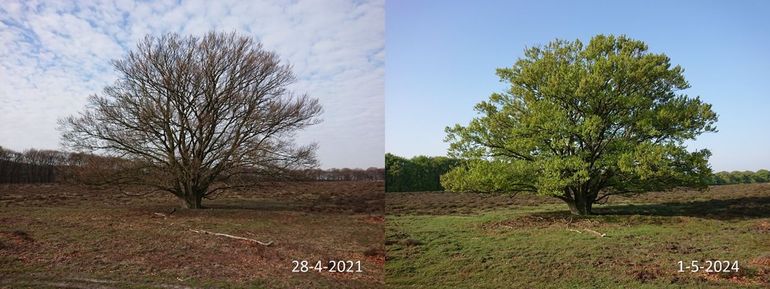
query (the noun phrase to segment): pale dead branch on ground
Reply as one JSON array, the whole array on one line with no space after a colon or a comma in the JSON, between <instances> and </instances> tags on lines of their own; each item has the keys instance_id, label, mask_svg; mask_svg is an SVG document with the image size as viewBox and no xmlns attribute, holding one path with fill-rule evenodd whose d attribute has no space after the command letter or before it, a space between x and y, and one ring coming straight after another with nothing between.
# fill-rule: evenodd
<instances>
[{"instance_id":1,"label":"pale dead branch on ground","mask_svg":"<svg viewBox=\"0 0 770 289\"><path fill-rule=\"evenodd\" d=\"M226 237L235 239L244 240L256 243L260 245L267 246L273 245L273 241L265 242L253 239L237 236L221 233L212 232L203 230L200 230L190 229L190 231L203 234L209 234L213 235Z\"/></svg>"}]
</instances>

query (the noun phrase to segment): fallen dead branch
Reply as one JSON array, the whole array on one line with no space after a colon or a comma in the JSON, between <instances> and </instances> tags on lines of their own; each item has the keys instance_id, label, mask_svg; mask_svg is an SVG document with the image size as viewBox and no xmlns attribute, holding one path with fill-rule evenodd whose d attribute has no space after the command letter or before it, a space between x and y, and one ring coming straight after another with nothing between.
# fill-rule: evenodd
<instances>
[{"instance_id":1,"label":"fallen dead branch","mask_svg":"<svg viewBox=\"0 0 770 289\"><path fill-rule=\"evenodd\" d=\"M237 236L221 233L212 232L203 230L200 230L190 229L190 231L203 234L209 234L213 235L226 237L235 239L244 240L256 243L260 245L267 246L273 245L273 241L265 242L253 239Z\"/></svg>"},{"instance_id":2,"label":"fallen dead branch","mask_svg":"<svg viewBox=\"0 0 770 289\"><path fill-rule=\"evenodd\" d=\"M605 237L606 235L607 234L601 233L600 233L596 231L590 229L584 228L583 230L587 232L591 233L600 237ZM569 229L566 230L579 233L583 233L579 230L567 228Z\"/></svg>"},{"instance_id":3,"label":"fallen dead branch","mask_svg":"<svg viewBox=\"0 0 770 289\"><path fill-rule=\"evenodd\" d=\"M584 230L591 233L596 235L600 237L605 237L606 235L607 234L601 233L600 233L596 231L589 229L585 228Z\"/></svg>"},{"instance_id":4,"label":"fallen dead branch","mask_svg":"<svg viewBox=\"0 0 770 289\"><path fill-rule=\"evenodd\" d=\"M165 218L170 217L172 215L176 212L176 208L174 208L167 214L156 212L153 213L154 215Z\"/></svg>"}]
</instances>

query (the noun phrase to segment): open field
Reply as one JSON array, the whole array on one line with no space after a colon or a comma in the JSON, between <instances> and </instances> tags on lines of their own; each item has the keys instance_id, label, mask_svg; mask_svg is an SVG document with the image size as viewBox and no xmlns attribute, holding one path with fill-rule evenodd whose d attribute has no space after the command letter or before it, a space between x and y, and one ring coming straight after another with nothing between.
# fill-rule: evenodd
<instances>
[{"instance_id":1,"label":"open field","mask_svg":"<svg viewBox=\"0 0 770 289\"><path fill-rule=\"evenodd\" d=\"M630 197L614 197L607 204L594 206L597 216L573 217L567 212L567 206L557 199L520 195L516 197L434 192L386 194L386 283L389 288L764 288L770 287L770 184L744 184L712 187L708 192L686 191L644 194ZM693 260L727 260L739 262L739 273L679 273L678 260L688 264ZM602 238L586 230L607 234Z\"/></svg>"},{"instance_id":2,"label":"open field","mask_svg":"<svg viewBox=\"0 0 770 289\"><path fill-rule=\"evenodd\" d=\"M138 197L127 196L112 189L67 185L0 185L0 288L195 288L199 287L240 288L379 288L383 286L384 249L383 182L309 182L265 184L264 188L243 192L228 192L213 200L203 200L207 210L178 210L169 215L180 204L172 195L159 193ZM365 273L291 273L293 260L360 260ZM250 242L193 232L189 229L204 230L275 242L270 246L263 246Z\"/></svg>"}]
</instances>

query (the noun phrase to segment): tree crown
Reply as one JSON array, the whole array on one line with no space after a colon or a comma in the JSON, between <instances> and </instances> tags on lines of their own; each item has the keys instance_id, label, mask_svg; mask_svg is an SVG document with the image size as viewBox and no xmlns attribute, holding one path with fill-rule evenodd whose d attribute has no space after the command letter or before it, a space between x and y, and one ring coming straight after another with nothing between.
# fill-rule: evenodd
<instances>
[{"instance_id":1,"label":"tree crown","mask_svg":"<svg viewBox=\"0 0 770 289\"><path fill-rule=\"evenodd\" d=\"M705 132L714 132L717 115L711 109L711 105L681 93L689 85L680 66L672 66L667 55L649 52L645 43L623 36L597 35L586 46L580 40L570 41L556 40L546 45L528 48L522 57L511 67L498 69L497 74L503 82L511 83L507 91L494 94L474 107L479 115L466 126L456 125L446 129L450 155L468 160L467 165L453 170L442 178L444 186L453 190L516 192L527 191L569 199L576 193L596 194L600 191L610 194L670 189L679 186L705 186L711 172L707 160L710 154L708 150L688 152L683 143Z\"/></svg>"},{"instance_id":2,"label":"tree crown","mask_svg":"<svg viewBox=\"0 0 770 289\"><path fill-rule=\"evenodd\" d=\"M77 150L110 154L131 160L135 166L135 171L125 170L129 175L121 179L152 186L181 196L206 195L224 187L210 188L211 184L239 180L239 185L245 184L243 175L268 174L275 175L286 171L315 166L314 145L294 146L293 136L296 131L319 122L318 116L322 110L317 99L292 93L287 87L296 79L290 66L282 63L275 53L264 49L250 38L232 33L211 33L201 37L182 37L176 34L168 34L157 37L148 36L123 58L112 62L119 76L115 83L105 88L103 94L90 96L86 110L78 115L61 120L64 144Z\"/></svg>"}]
</instances>

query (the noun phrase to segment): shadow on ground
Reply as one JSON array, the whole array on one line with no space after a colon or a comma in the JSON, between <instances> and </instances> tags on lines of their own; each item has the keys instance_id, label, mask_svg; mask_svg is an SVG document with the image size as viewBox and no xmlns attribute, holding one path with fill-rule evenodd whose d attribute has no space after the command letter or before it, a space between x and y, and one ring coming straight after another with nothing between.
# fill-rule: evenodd
<instances>
[{"instance_id":1,"label":"shadow on ground","mask_svg":"<svg viewBox=\"0 0 770 289\"><path fill-rule=\"evenodd\" d=\"M639 215L662 216L684 216L724 220L748 218L763 218L770 217L770 196L763 196L761 197L746 197L730 199L720 199L700 201L680 202L670 202L651 204L644 204L636 205L632 204L618 205L612 205L601 207L596 207L593 212L599 215Z\"/></svg>"}]
</instances>

